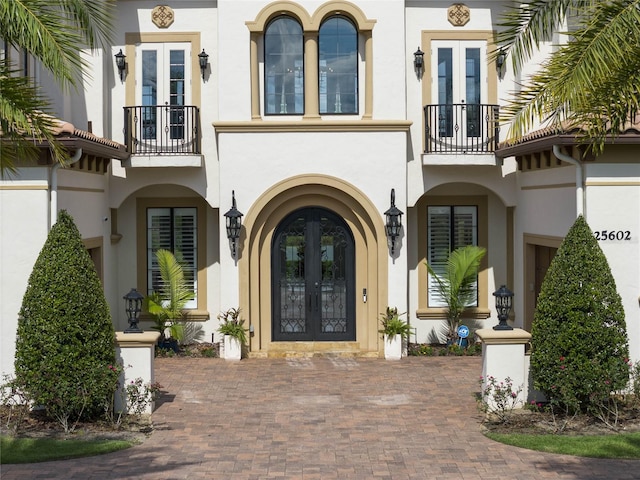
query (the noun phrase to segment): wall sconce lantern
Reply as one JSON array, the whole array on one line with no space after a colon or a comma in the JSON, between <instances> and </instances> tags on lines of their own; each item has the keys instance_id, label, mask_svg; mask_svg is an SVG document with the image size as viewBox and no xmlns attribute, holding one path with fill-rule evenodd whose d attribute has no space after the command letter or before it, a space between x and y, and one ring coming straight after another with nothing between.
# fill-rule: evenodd
<instances>
[{"instance_id":1,"label":"wall sconce lantern","mask_svg":"<svg viewBox=\"0 0 640 480\"><path fill-rule=\"evenodd\" d=\"M413 53L414 57L414 68L418 76L419 78L420 76L421 78L424 67L424 52L418 47L417 51Z\"/></svg>"},{"instance_id":2,"label":"wall sconce lantern","mask_svg":"<svg viewBox=\"0 0 640 480\"><path fill-rule=\"evenodd\" d=\"M232 254L234 258L236 257L237 243L239 238L242 225L242 218L243 214L237 210L236 205L235 194L232 190L232 207L224 215L226 218L226 224L227 238L232 242Z\"/></svg>"},{"instance_id":3,"label":"wall sconce lantern","mask_svg":"<svg viewBox=\"0 0 640 480\"><path fill-rule=\"evenodd\" d=\"M208 60L209 56L205 51L204 48L200 54L198 54L199 64L201 71L203 81L205 78L205 72L208 64Z\"/></svg>"},{"instance_id":4,"label":"wall sconce lantern","mask_svg":"<svg viewBox=\"0 0 640 480\"><path fill-rule=\"evenodd\" d=\"M128 318L129 326L123 333L144 333L138 326L139 318L141 310L142 302L144 298L134 287L123 298L125 301L125 309Z\"/></svg>"},{"instance_id":5,"label":"wall sconce lantern","mask_svg":"<svg viewBox=\"0 0 640 480\"><path fill-rule=\"evenodd\" d=\"M119 72L121 82L122 80L123 82L124 75L126 68L126 55L123 54L122 49L120 49L120 51L116 54L115 55L115 60L117 68Z\"/></svg>"},{"instance_id":6,"label":"wall sconce lantern","mask_svg":"<svg viewBox=\"0 0 640 480\"><path fill-rule=\"evenodd\" d=\"M496 55L495 60L497 73L498 73L499 78L502 78L504 73L504 69L507 55L505 51L501 48Z\"/></svg>"},{"instance_id":7,"label":"wall sconce lantern","mask_svg":"<svg viewBox=\"0 0 640 480\"><path fill-rule=\"evenodd\" d=\"M392 187L391 191L390 208L384 213L386 217L386 232L391 244L391 254L395 254L395 240L400 236L402 225L402 218L403 212L395 206L395 191Z\"/></svg>"},{"instance_id":8,"label":"wall sconce lantern","mask_svg":"<svg viewBox=\"0 0 640 480\"><path fill-rule=\"evenodd\" d=\"M509 326L507 322L512 306L514 293L508 289L504 284L497 291L492 294L496 297L495 303L499 321L499 324L493 327L494 330L513 330L513 327Z\"/></svg>"}]
</instances>

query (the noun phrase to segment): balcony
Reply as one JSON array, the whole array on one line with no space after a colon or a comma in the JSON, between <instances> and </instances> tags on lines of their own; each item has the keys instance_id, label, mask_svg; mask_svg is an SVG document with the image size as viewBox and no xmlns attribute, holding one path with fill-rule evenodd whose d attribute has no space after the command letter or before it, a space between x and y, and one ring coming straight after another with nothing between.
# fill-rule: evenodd
<instances>
[{"instance_id":1,"label":"balcony","mask_svg":"<svg viewBox=\"0 0 640 480\"><path fill-rule=\"evenodd\" d=\"M132 156L123 166L136 167L201 166L202 162L200 135L200 123L199 108L195 106L156 105L152 106L138 106L124 107L124 125L125 143L127 150Z\"/></svg>"},{"instance_id":2,"label":"balcony","mask_svg":"<svg viewBox=\"0 0 640 480\"><path fill-rule=\"evenodd\" d=\"M425 134L425 149L423 157L423 165L441 164L445 165L460 164L496 165L496 159L494 153L499 143L499 106L486 104L447 104L425 105L424 110Z\"/></svg>"}]
</instances>

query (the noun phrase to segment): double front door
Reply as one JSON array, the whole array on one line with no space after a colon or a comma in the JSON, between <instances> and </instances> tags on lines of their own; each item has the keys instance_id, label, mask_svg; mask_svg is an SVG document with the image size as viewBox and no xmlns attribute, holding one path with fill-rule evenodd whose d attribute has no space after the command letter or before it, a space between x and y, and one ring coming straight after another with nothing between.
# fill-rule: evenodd
<instances>
[{"instance_id":1,"label":"double front door","mask_svg":"<svg viewBox=\"0 0 640 480\"><path fill-rule=\"evenodd\" d=\"M284 219L275 231L272 247L272 335L273 341L355 341L355 302L354 291L355 271L354 242L352 234L344 220L331 211L318 207L311 207L295 211Z\"/></svg>"}]
</instances>

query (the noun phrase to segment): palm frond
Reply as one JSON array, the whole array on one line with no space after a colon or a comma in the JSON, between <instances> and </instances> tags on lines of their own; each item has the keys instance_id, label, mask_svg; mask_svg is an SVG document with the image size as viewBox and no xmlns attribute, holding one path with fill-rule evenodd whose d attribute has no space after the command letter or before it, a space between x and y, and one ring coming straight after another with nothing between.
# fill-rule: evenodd
<instances>
[{"instance_id":1,"label":"palm frond","mask_svg":"<svg viewBox=\"0 0 640 480\"><path fill-rule=\"evenodd\" d=\"M94 49L99 45L107 45L112 31L114 1L88 0L0 0L0 23L4 40L19 49L23 49L39 60L52 75L62 86L77 85L80 75L88 64L82 54L82 47Z\"/></svg>"},{"instance_id":2,"label":"palm frond","mask_svg":"<svg viewBox=\"0 0 640 480\"><path fill-rule=\"evenodd\" d=\"M505 49L511 58L512 65L515 71L519 71L523 65L532 55L535 49L539 47L543 42L551 40L553 34L564 21L568 11L573 7L578 8L592 2L585 0L535 0L528 2L522 2L519 6L510 8L503 16L498 25L504 28L497 34L497 43Z\"/></svg>"},{"instance_id":3,"label":"palm frond","mask_svg":"<svg viewBox=\"0 0 640 480\"><path fill-rule=\"evenodd\" d=\"M185 280L183 268L172 253L167 250L161 249L156 252L162 283L160 294L161 298L167 303L166 307L170 314L172 319L176 319L182 317L182 310L188 301L193 298L193 293Z\"/></svg>"},{"instance_id":4,"label":"palm frond","mask_svg":"<svg viewBox=\"0 0 640 480\"><path fill-rule=\"evenodd\" d=\"M113 35L114 8L116 4L116 0L58 0L63 10L68 14L71 20L71 24L82 29L84 40L88 47L93 50L100 46L107 46L112 43Z\"/></svg>"},{"instance_id":5,"label":"palm frond","mask_svg":"<svg viewBox=\"0 0 640 480\"><path fill-rule=\"evenodd\" d=\"M612 2L598 2L587 11L583 11L584 23L575 31L568 43L555 53L529 81L513 97L501 114L511 122L508 139L518 139L539 121L545 121L549 125L573 125L583 129L585 138L596 152L602 149L606 135L617 131L628 120L630 113L638 111L638 72L640 68L640 1L619 0Z\"/></svg>"},{"instance_id":6,"label":"palm frond","mask_svg":"<svg viewBox=\"0 0 640 480\"><path fill-rule=\"evenodd\" d=\"M448 256L444 272L439 276L427 262L428 273L436 280L439 295L447 305L447 318L449 325L449 337L455 336L460 317L471 301L475 298L476 292L474 286L477 279L477 273L481 262L486 252L486 248L470 245L453 250Z\"/></svg>"},{"instance_id":7,"label":"palm frond","mask_svg":"<svg viewBox=\"0 0 640 480\"><path fill-rule=\"evenodd\" d=\"M55 159L62 164L68 159L68 153L57 140L53 133L55 126L55 119L46 113L49 109L48 102L35 85L27 78L18 76L16 71L11 69L5 60L1 60L0 65L0 124L1 139L0 158L0 176L10 175L14 172L17 164L23 161L34 161L39 155L38 143L47 141Z\"/></svg>"}]
</instances>

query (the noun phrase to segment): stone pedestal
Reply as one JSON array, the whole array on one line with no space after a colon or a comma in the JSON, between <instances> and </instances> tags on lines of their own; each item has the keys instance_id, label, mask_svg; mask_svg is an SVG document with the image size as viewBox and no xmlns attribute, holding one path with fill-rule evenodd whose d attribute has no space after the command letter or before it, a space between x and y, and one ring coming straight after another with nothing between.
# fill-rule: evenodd
<instances>
[{"instance_id":1,"label":"stone pedestal","mask_svg":"<svg viewBox=\"0 0 640 480\"><path fill-rule=\"evenodd\" d=\"M482 342L482 354L483 358L482 375L484 380L483 389L486 384L487 377L492 376L499 382L503 381L508 377L512 380L513 390L523 387L518 396L517 405L521 406L525 404L528 397L528 366L525 356L525 349L531 338L531 334L523 329L516 328L512 330L494 330L490 328L484 328L475 332ZM486 399L491 403L492 398Z\"/></svg>"},{"instance_id":2,"label":"stone pedestal","mask_svg":"<svg viewBox=\"0 0 640 480\"><path fill-rule=\"evenodd\" d=\"M123 386L138 378L142 379L144 384L155 382L154 371L155 346L160 336L160 332L152 332L132 333L116 332L116 359L123 365L124 369L120 379L120 385ZM124 408L121 388L116 393L114 410L118 412ZM151 414L154 407L151 403L145 413Z\"/></svg>"}]
</instances>

